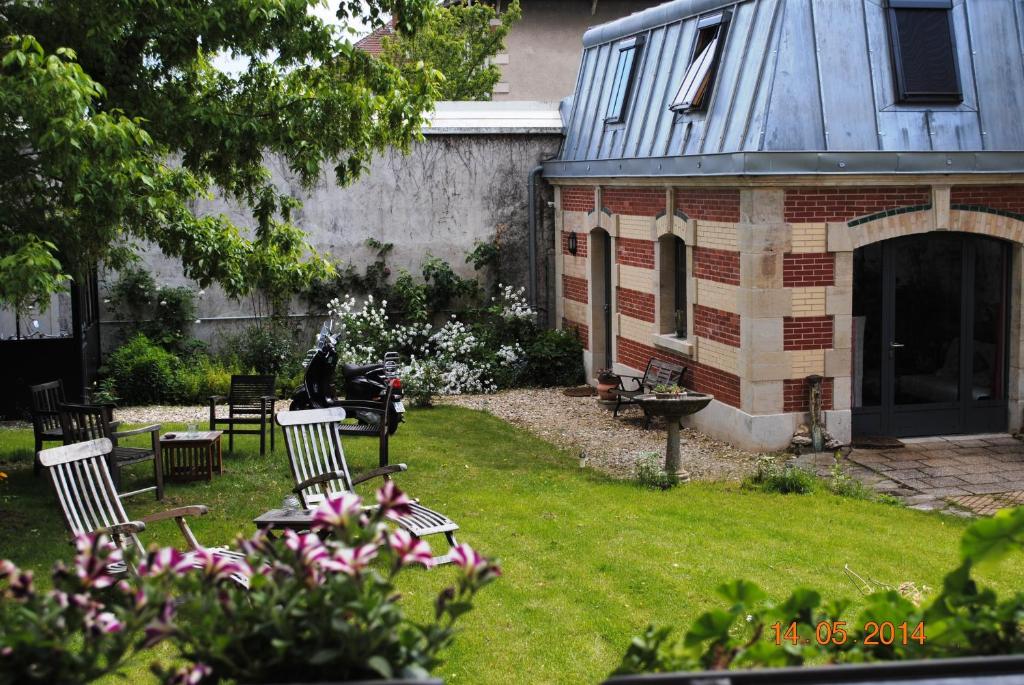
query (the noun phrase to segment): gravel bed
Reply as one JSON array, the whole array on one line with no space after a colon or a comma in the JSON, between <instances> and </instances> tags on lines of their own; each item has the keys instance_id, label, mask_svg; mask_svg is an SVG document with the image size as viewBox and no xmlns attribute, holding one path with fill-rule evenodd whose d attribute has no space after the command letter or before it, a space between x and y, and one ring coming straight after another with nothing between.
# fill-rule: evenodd
<instances>
[{"instance_id":1,"label":"gravel bed","mask_svg":"<svg viewBox=\"0 0 1024 685\"><path fill-rule=\"evenodd\" d=\"M648 431L642 428L643 419L640 410L634 407L624 409L618 418L613 418L612 411L599 404L596 397L567 397L559 388L510 390L488 395L468 395L437 398L436 403L459 406L488 412L560 446L581 451L586 455L587 465L618 477L632 476L635 461L645 453L654 452L664 459L666 434L663 422L656 418ZM691 429L683 429L682 434L681 464L695 480L739 480L753 470L757 455L737 449Z\"/></svg>"},{"instance_id":2,"label":"gravel bed","mask_svg":"<svg viewBox=\"0 0 1024 685\"><path fill-rule=\"evenodd\" d=\"M663 460L665 449L665 428L661 419L655 419L648 430L642 429L642 416L638 408L626 408L617 419L593 397L568 397L558 388L509 390L487 395L468 395L436 398L439 403L486 411L510 423L524 428L550 442L585 454L588 466L618 477L631 477L637 458L653 451ZM757 455L737 449L691 429L683 429L682 434L681 464L695 480L739 480L753 470ZM151 405L115 409L115 419L127 424L184 423L195 420L204 428L208 420L208 406L175 406ZM24 422L4 422L0 428L25 428L31 425ZM288 410L289 399L276 402L275 411Z\"/></svg>"}]
</instances>

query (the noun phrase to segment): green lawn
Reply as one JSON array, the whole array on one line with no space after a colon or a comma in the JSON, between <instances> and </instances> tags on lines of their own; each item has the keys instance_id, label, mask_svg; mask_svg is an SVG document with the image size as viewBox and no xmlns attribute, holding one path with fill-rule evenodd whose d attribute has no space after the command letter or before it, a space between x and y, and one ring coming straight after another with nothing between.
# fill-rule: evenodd
<instances>
[{"instance_id":1,"label":"green lawn","mask_svg":"<svg viewBox=\"0 0 1024 685\"><path fill-rule=\"evenodd\" d=\"M482 593L475 610L467 617L439 675L447 682L597 682L617 664L631 637L651 622L685 625L700 612L719 604L712 590L724 580L741 576L756 581L777 598L798 584L814 584L828 597L856 595L842 571L847 562L863 575L896 584L908 580L935 587L957 560L957 540L965 525L961 520L831 495L782 496L745 492L731 484L689 484L667 492L650 491L578 468L576 457L486 414L450 407L412 412L392 443L392 461L408 463L410 471L397 479L400 485L427 505L446 513L462 525L460 539L503 561L505 576ZM143 494L128 503L129 516L140 515L165 507L199 503L210 506L211 514L191 522L199 539L209 545L228 543L237 531L252 532L251 518L279 504L292 485L281 442L276 453L258 457L253 437L236 441L237 453L226 457L226 473L211 484L171 485L162 505ZM31 476L31 431L0 431L0 468L11 476L0 488L0 554L42 574L56 557L71 556L48 480ZM425 617L435 592L453 577L451 567L407 574L403 589L410 614ZM1021 586L1024 571L1007 563L987 570L985 578L1001 593ZM354 471L375 466L375 442L351 440L345 445ZM177 545L181 540L173 522L161 522L147 529L145 540ZM144 655L130 668L133 683L144 675L151 655Z\"/></svg>"}]
</instances>

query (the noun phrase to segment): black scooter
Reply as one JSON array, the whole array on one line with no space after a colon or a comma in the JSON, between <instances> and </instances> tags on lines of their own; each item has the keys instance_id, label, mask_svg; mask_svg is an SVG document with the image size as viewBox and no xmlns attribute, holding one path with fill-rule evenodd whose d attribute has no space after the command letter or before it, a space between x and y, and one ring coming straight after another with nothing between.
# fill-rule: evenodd
<instances>
[{"instance_id":1,"label":"black scooter","mask_svg":"<svg viewBox=\"0 0 1024 685\"><path fill-rule=\"evenodd\" d=\"M333 382L338 359L336 348L338 338L332 334L333 321L322 325L314 347L308 351L303 363L305 370L303 383L294 390L290 410L300 410L342 406L364 426L377 426L381 419L381 407L386 404L387 435L393 435L404 418L405 411L401 381L397 374L398 368L398 353L386 352L383 362L364 365L343 364L341 369L344 380L345 400L340 400L337 396Z\"/></svg>"}]
</instances>

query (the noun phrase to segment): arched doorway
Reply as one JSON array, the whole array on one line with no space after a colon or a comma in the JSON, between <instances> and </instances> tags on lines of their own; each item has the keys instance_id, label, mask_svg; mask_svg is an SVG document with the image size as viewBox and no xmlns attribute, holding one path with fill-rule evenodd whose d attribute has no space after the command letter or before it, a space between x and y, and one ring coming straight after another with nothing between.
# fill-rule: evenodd
<instances>
[{"instance_id":1,"label":"arched doorway","mask_svg":"<svg viewBox=\"0 0 1024 685\"><path fill-rule=\"evenodd\" d=\"M593 363L604 368L613 368L612 317L612 248L610 234L602 229L596 229L591 232L589 249L591 277L591 340Z\"/></svg>"},{"instance_id":2,"label":"arched doorway","mask_svg":"<svg viewBox=\"0 0 1024 685\"><path fill-rule=\"evenodd\" d=\"M1001 431L1006 429L1008 412L1007 386L1010 244L998 239L958 232L932 232L887 240L863 246L854 252L852 351L852 395L853 433L859 435L888 435L900 437Z\"/></svg>"}]
</instances>

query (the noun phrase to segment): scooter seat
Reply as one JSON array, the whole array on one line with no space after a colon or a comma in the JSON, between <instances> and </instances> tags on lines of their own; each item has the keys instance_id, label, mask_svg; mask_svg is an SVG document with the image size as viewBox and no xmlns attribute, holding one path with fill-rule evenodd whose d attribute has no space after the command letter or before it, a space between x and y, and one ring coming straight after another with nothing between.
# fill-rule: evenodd
<instances>
[{"instance_id":1,"label":"scooter seat","mask_svg":"<svg viewBox=\"0 0 1024 685\"><path fill-rule=\"evenodd\" d=\"M383 371L383 365L378 363L365 365L345 364L342 365L342 373L344 378L350 378L355 376L368 375L372 373Z\"/></svg>"}]
</instances>

